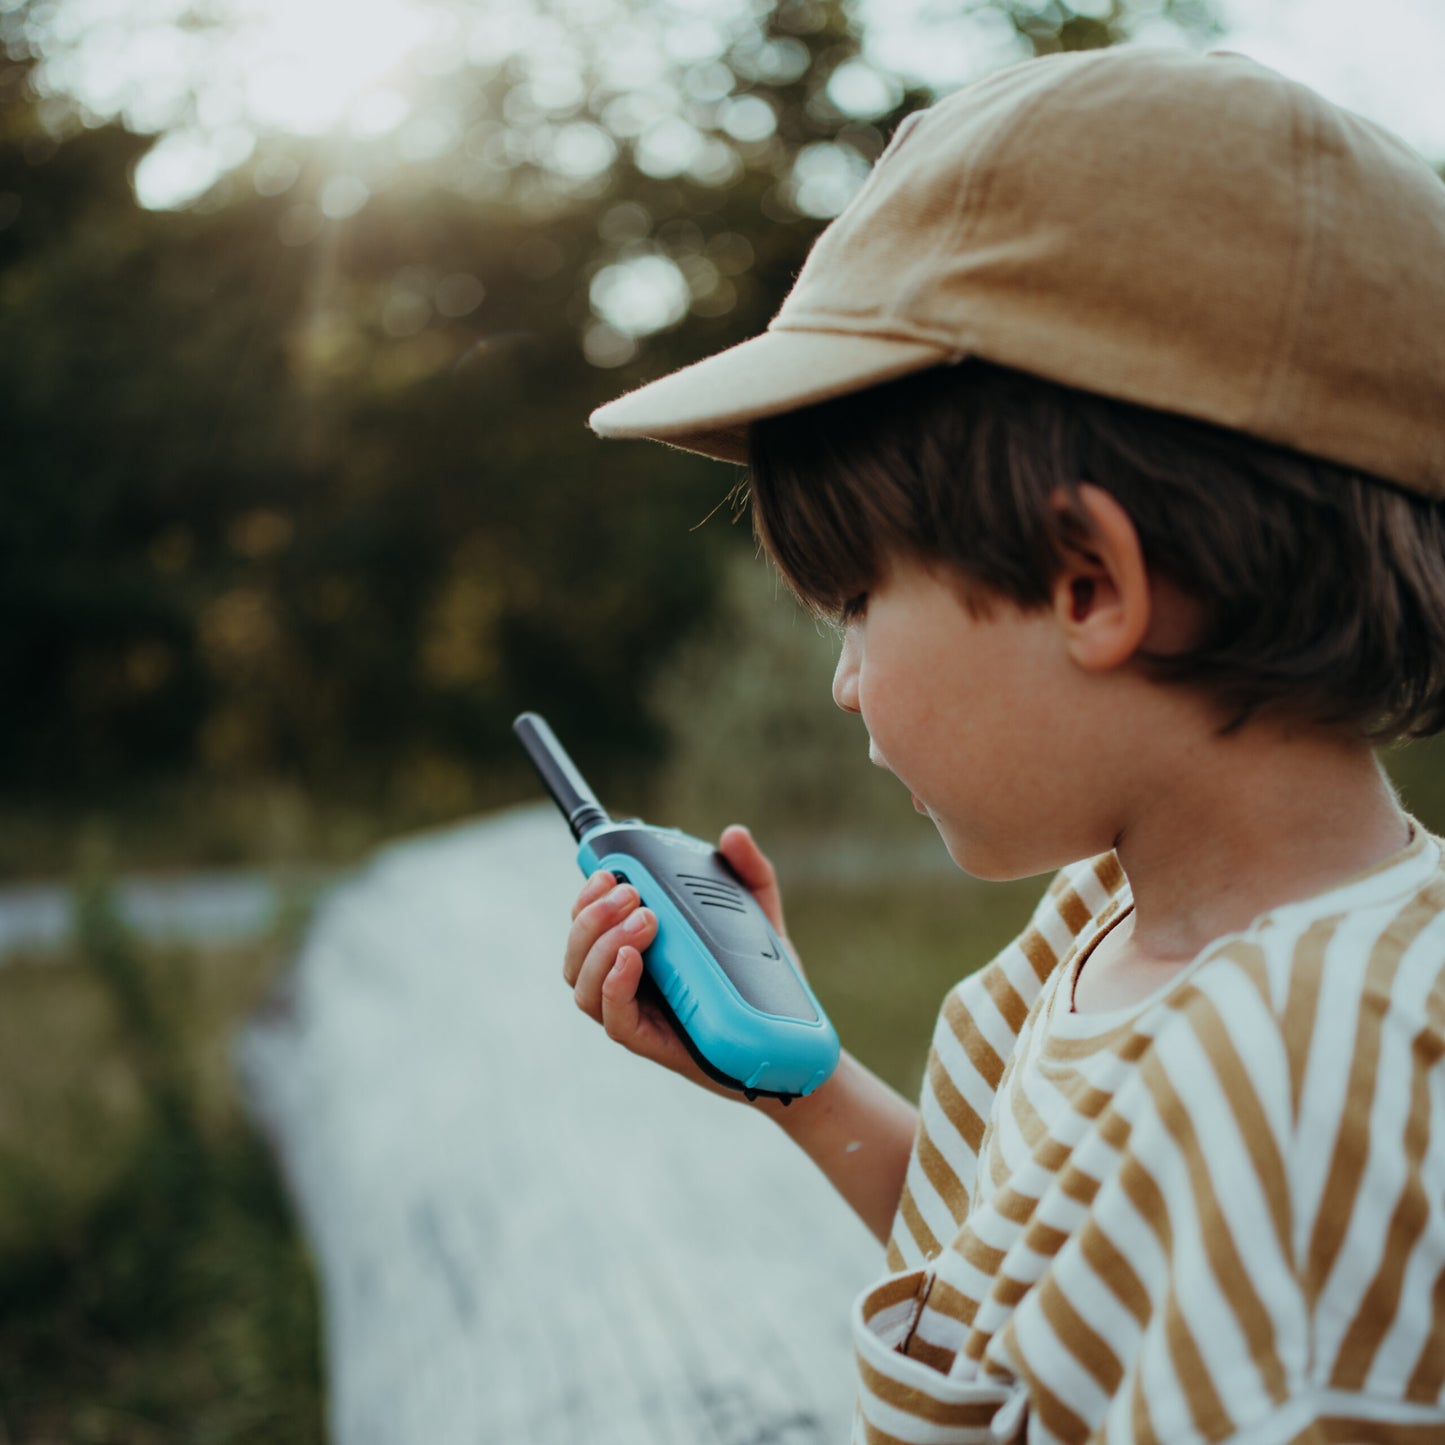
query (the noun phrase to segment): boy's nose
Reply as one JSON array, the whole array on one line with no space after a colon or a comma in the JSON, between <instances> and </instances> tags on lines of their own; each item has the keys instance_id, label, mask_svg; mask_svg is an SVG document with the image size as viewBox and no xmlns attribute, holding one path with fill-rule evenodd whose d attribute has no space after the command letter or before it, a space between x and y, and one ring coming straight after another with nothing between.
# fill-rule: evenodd
<instances>
[{"instance_id":1,"label":"boy's nose","mask_svg":"<svg viewBox=\"0 0 1445 1445\"><path fill-rule=\"evenodd\" d=\"M836 705L841 709L856 714L860 712L858 700L858 650L853 627L845 632L832 683L832 695Z\"/></svg>"}]
</instances>

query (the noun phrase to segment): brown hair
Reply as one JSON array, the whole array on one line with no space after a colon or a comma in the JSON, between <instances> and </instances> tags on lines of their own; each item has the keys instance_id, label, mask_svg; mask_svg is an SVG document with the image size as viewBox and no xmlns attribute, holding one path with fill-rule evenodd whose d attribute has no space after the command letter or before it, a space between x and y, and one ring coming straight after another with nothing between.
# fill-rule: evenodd
<instances>
[{"instance_id":1,"label":"brown hair","mask_svg":"<svg viewBox=\"0 0 1445 1445\"><path fill-rule=\"evenodd\" d=\"M1148 565L1204 605L1205 623L1197 644L1184 653L1144 658L1158 679L1201 686L1228 710L1232 729L1260 711L1288 715L1379 741L1423 736L1445 729L1445 507L1360 473L1219 427L1090 394L986 363L969 361L926 370L861 392L756 422L750 427L750 493L756 534L804 605L835 619L851 599L870 590L889 554L948 564L984 591L1027 608L1046 605L1068 541L1086 524L1054 501L1086 481L1110 492L1132 518Z\"/></svg>"}]
</instances>

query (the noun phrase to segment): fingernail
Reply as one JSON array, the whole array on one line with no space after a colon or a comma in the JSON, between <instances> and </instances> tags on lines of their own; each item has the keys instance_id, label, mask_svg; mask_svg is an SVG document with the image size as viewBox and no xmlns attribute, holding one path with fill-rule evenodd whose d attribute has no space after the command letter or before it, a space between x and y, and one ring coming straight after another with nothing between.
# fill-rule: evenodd
<instances>
[{"instance_id":1,"label":"fingernail","mask_svg":"<svg viewBox=\"0 0 1445 1445\"><path fill-rule=\"evenodd\" d=\"M606 900L609 905L620 906L635 896L631 886L624 884L619 884L607 896Z\"/></svg>"},{"instance_id":2,"label":"fingernail","mask_svg":"<svg viewBox=\"0 0 1445 1445\"><path fill-rule=\"evenodd\" d=\"M648 922L648 916L643 910L638 910L629 915L622 925L623 933L634 934L641 932L646 926Z\"/></svg>"}]
</instances>

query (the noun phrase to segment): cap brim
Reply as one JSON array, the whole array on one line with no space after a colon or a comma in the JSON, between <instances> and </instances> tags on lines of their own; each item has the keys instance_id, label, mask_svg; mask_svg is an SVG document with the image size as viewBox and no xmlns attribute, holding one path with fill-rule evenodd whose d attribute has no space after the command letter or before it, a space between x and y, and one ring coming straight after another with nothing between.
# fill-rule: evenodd
<instances>
[{"instance_id":1,"label":"cap brim","mask_svg":"<svg viewBox=\"0 0 1445 1445\"><path fill-rule=\"evenodd\" d=\"M751 422L854 391L955 358L956 353L929 343L835 332L780 330L770 331L623 395L593 412L588 424L603 438L647 438L726 461L747 462L747 428Z\"/></svg>"}]
</instances>

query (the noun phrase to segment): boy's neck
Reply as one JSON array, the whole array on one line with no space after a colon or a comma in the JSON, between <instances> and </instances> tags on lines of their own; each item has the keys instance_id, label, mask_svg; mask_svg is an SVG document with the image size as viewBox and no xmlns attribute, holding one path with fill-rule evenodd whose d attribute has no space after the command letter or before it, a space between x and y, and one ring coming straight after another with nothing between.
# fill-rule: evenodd
<instances>
[{"instance_id":1,"label":"boy's neck","mask_svg":"<svg viewBox=\"0 0 1445 1445\"><path fill-rule=\"evenodd\" d=\"M1230 736L1211 738L1214 766L1173 768L1121 830L1114 846L1135 896L1130 948L1161 963L1187 961L1214 939L1245 928L1272 907L1314 896L1387 859L1407 844L1410 826L1370 748L1319 734L1286 734L1278 725L1256 721Z\"/></svg>"}]
</instances>

